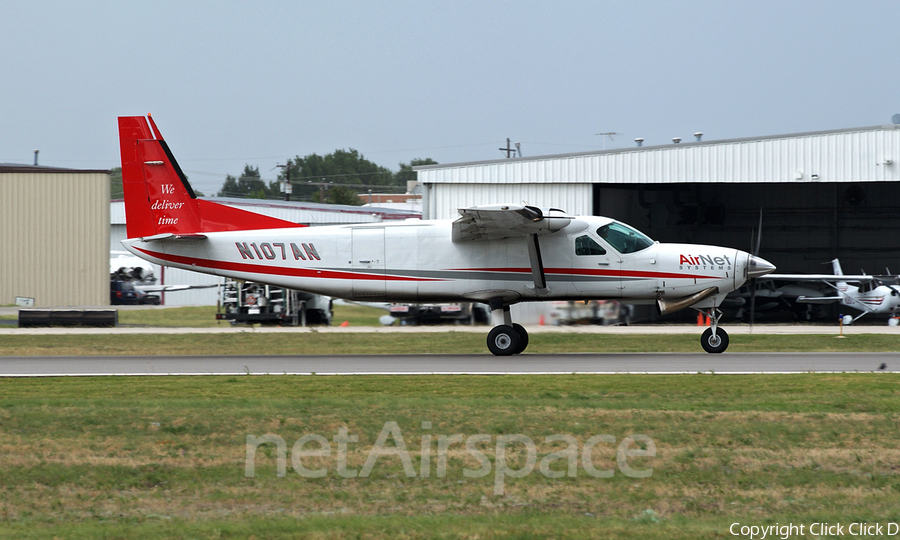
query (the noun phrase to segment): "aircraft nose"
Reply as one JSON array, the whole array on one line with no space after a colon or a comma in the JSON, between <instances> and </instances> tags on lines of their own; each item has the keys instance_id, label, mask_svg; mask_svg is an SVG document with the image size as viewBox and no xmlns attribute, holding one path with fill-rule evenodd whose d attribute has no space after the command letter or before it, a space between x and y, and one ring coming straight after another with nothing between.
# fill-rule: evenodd
<instances>
[{"instance_id":1,"label":"aircraft nose","mask_svg":"<svg viewBox=\"0 0 900 540\"><path fill-rule=\"evenodd\" d=\"M751 255L748 261L748 278L757 278L773 272L777 269L775 266L767 261L759 257Z\"/></svg>"}]
</instances>

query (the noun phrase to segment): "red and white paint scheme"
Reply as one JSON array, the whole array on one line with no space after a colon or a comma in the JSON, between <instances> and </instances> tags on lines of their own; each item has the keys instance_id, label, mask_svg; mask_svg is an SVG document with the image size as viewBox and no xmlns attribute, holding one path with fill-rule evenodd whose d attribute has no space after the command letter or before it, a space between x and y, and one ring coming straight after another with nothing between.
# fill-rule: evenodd
<instances>
[{"instance_id":1,"label":"red and white paint scheme","mask_svg":"<svg viewBox=\"0 0 900 540\"><path fill-rule=\"evenodd\" d=\"M834 274L830 275L806 274L771 274L767 279L803 281L819 281L832 288L836 294L829 296L799 296L797 302L804 303L821 304L839 302L843 305L861 311L856 317L846 316L846 325L854 322L866 314L896 316L900 315L900 287L897 283L900 276L844 275L839 261L836 257L831 262Z\"/></svg>"},{"instance_id":2,"label":"red and white paint scheme","mask_svg":"<svg viewBox=\"0 0 900 540\"><path fill-rule=\"evenodd\" d=\"M727 293L740 287L747 279L773 272L774 265L740 250L715 246L657 243L624 223L600 216L571 216L560 210L508 204L461 208L457 220L410 220L405 222L306 227L197 199L151 117L119 117L120 138L128 239L122 243L133 254L159 264L358 301L385 302L449 302L480 301L489 305L498 324L488 333L488 350L497 355L519 354L527 347L528 335L522 326L511 321L509 306L526 301L612 299L634 304L657 304L663 313L690 307L707 312L713 322L701 339L707 352L723 352L729 343L727 333L718 326L720 304Z\"/></svg>"}]
</instances>

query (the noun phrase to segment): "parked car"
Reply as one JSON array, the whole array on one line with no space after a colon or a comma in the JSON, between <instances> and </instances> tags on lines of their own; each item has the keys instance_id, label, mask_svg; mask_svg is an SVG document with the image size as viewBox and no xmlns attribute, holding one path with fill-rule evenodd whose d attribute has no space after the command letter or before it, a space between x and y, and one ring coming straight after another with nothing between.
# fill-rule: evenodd
<instances>
[{"instance_id":1,"label":"parked car","mask_svg":"<svg viewBox=\"0 0 900 540\"><path fill-rule=\"evenodd\" d=\"M113 305L136 305L139 301L138 295L133 283L129 281L111 280L110 297L110 303Z\"/></svg>"}]
</instances>

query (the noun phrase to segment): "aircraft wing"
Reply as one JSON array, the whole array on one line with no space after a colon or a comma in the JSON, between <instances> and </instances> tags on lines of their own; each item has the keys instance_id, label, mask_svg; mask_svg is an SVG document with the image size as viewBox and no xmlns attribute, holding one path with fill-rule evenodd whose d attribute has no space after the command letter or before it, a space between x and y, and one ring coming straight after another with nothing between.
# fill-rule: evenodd
<instances>
[{"instance_id":1,"label":"aircraft wing","mask_svg":"<svg viewBox=\"0 0 900 540\"><path fill-rule=\"evenodd\" d=\"M459 209L460 217L453 223L452 238L454 242L473 240L494 240L515 237L522 237L535 234L547 234L560 230L569 224L574 218L559 210L543 210L537 207L521 205L492 205L488 206L477 206Z\"/></svg>"},{"instance_id":2,"label":"aircraft wing","mask_svg":"<svg viewBox=\"0 0 900 540\"><path fill-rule=\"evenodd\" d=\"M802 296L798 296L795 301L799 303L820 304L825 304L839 301L843 298L839 296L824 296L818 297Z\"/></svg>"},{"instance_id":3,"label":"aircraft wing","mask_svg":"<svg viewBox=\"0 0 900 540\"><path fill-rule=\"evenodd\" d=\"M824 274L769 274L757 279L764 280L806 281L842 282L866 282L874 280L874 276L868 275L846 275Z\"/></svg>"},{"instance_id":4,"label":"aircraft wing","mask_svg":"<svg viewBox=\"0 0 900 540\"><path fill-rule=\"evenodd\" d=\"M135 288L144 292L169 292L193 289L201 289L218 287L218 284L204 284L202 285L136 285Z\"/></svg>"}]
</instances>

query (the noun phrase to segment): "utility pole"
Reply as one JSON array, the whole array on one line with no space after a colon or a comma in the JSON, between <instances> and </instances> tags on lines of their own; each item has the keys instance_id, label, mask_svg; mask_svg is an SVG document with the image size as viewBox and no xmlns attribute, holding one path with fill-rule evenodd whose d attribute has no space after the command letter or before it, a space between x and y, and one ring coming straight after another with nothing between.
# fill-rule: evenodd
<instances>
[{"instance_id":1,"label":"utility pole","mask_svg":"<svg viewBox=\"0 0 900 540\"><path fill-rule=\"evenodd\" d=\"M506 141L507 143L506 148L499 148L500 151L505 152L506 152L507 156L506 154L507 159L511 158L512 154L515 150L511 147L511 142L509 138L507 138Z\"/></svg>"},{"instance_id":2,"label":"utility pole","mask_svg":"<svg viewBox=\"0 0 900 540\"><path fill-rule=\"evenodd\" d=\"M292 186L290 182L290 175L291 163L289 158L284 165L276 165L276 166L284 169L285 175L285 181L281 182L281 190L285 195L285 201L290 201L290 196L292 192Z\"/></svg>"}]
</instances>

